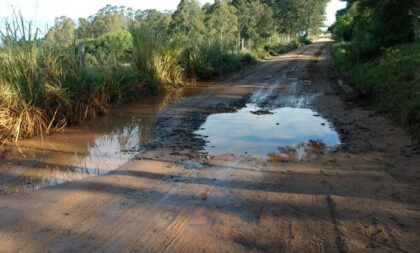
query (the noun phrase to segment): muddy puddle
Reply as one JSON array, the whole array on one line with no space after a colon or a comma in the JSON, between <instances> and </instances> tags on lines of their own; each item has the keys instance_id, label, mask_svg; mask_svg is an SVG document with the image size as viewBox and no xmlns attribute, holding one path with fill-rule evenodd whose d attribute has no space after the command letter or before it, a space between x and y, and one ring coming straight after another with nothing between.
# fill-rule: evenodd
<instances>
[{"instance_id":1,"label":"muddy puddle","mask_svg":"<svg viewBox=\"0 0 420 253\"><path fill-rule=\"evenodd\" d=\"M249 102L244 108L232 113L215 114L208 117L206 121L196 133L207 141L205 151L213 155L233 154L240 155L245 155L271 162L288 162L314 159L320 155L338 148L340 144L340 139L331 122L321 116L316 112L308 108L315 96L297 96L295 90L299 82L295 81L291 82L287 78L287 82L270 85L270 84L254 93Z\"/></svg>"},{"instance_id":2,"label":"muddy puddle","mask_svg":"<svg viewBox=\"0 0 420 253\"><path fill-rule=\"evenodd\" d=\"M44 138L40 137L22 141L10 149L0 165L0 193L10 193L35 190L78 179L105 174L117 168L134 157L143 146L150 141L154 127L156 113L170 105L187 97L195 95L212 84L206 83L201 83L189 86L183 89L156 97L144 99L140 102L125 106L112 112L107 116L99 118L95 121L85 122L75 127L68 127L63 131Z\"/></svg>"}]
</instances>

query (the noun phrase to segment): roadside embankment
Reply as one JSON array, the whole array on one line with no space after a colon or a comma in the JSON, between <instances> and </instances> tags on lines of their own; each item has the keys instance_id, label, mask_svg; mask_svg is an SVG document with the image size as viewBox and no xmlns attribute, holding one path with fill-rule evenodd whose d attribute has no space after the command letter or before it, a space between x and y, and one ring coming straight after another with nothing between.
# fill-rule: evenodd
<instances>
[{"instance_id":1,"label":"roadside embankment","mask_svg":"<svg viewBox=\"0 0 420 253\"><path fill-rule=\"evenodd\" d=\"M336 43L332 49L338 68L354 90L352 96L364 99L377 107L383 112L387 113L398 123L409 129L413 134L416 139L420 140L420 43L405 44L386 49L382 55L369 61L364 62L360 62L353 58L350 43Z\"/></svg>"}]
</instances>

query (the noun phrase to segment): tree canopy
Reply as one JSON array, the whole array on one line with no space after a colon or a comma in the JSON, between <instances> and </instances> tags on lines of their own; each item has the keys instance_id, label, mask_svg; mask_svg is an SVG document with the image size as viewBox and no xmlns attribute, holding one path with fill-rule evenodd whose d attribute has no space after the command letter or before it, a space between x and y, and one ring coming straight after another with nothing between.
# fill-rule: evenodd
<instances>
[{"instance_id":1,"label":"tree canopy","mask_svg":"<svg viewBox=\"0 0 420 253\"><path fill-rule=\"evenodd\" d=\"M372 0L347 0L347 7L337 13L337 21L329 29L337 40L351 42L354 55L362 59L368 59L378 54L383 49L395 45L414 41L419 31L419 5L417 0L401 0L397 1L389 0L378 1Z\"/></svg>"},{"instance_id":2,"label":"tree canopy","mask_svg":"<svg viewBox=\"0 0 420 253\"><path fill-rule=\"evenodd\" d=\"M62 16L63 17L56 18L55 21L55 25L50 29L49 30L46 36L47 41L57 43L66 47L71 45L75 42L76 36L76 29L74 21L68 17Z\"/></svg>"},{"instance_id":3,"label":"tree canopy","mask_svg":"<svg viewBox=\"0 0 420 253\"><path fill-rule=\"evenodd\" d=\"M194 40L201 39L218 39L224 43L236 46L240 43L241 39L258 41L267 40L271 37L281 35L291 39L310 36L318 34L323 23L327 0L217 0L212 4L201 6L198 0L181 0L177 8L173 13L154 10L136 10L123 6L116 6L108 5L101 9L95 14L87 18L81 18L76 22L66 17L58 18L55 24L48 33L47 37L55 37L67 46L70 41L76 39L97 38L105 34L127 31L131 24L144 25L155 32L167 35L180 35ZM389 30L384 30L380 33L385 33Z\"/></svg>"}]
</instances>

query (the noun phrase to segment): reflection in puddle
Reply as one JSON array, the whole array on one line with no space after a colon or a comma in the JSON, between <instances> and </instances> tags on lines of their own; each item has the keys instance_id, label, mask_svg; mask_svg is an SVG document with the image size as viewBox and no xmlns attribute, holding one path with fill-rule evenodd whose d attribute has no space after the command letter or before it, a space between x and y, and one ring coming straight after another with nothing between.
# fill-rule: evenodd
<instances>
[{"instance_id":1,"label":"reflection in puddle","mask_svg":"<svg viewBox=\"0 0 420 253\"><path fill-rule=\"evenodd\" d=\"M210 84L198 84L193 87L189 87L157 97L144 99L140 102L125 107L114 111L108 116L100 118L94 121L85 122L75 127L68 127L63 132L57 133L43 139L37 138L21 141L18 146L13 148L0 167L0 192L8 193L39 189L58 184L91 176L102 175L114 170L134 157L142 146L150 141L154 127L156 113L161 110L187 96L195 95Z\"/></svg>"},{"instance_id":2,"label":"reflection in puddle","mask_svg":"<svg viewBox=\"0 0 420 253\"><path fill-rule=\"evenodd\" d=\"M209 116L205 124L196 133L205 137L208 142L205 150L212 154L219 155L226 153L243 154L250 154L258 158L265 159L274 162L284 162L296 160L310 159L319 155L325 152L329 149L337 147L340 143L339 137L328 121L309 109L285 107L277 109L270 110L271 114L251 102L244 108L234 113L217 114ZM266 113L254 113L256 112L264 112Z\"/></svg>"},{"instance_id":3,"label":"reflection in puddle","mask_svg":"<svg viewBox=\"0 0 420 253\"><path fill-rule=\"evenodd\" d=\"M283 147L279 147L279 153L272 153L268 154L268 161L273 162L287 162L301 160L306 159L308 160L313 159L326 152L328 149L327 145L321 141L308 140L310 142L298 144L296 147L289 147L291 146Z\"/></svg>"}]
</instances>

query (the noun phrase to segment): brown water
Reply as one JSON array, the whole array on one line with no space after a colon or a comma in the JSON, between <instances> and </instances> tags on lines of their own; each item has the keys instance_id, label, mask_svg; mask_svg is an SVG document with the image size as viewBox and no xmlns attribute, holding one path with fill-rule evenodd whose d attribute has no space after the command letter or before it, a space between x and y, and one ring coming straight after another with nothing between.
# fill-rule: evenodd
<instances>
[{"instance_id":1,"label":"brown water","mask_svg":"<svg viewBox=\"0 0 420 253\"><path fill-rule=\"evenodd\" d=\"M134 157L144 144L150 141L154 127L156 113L170 105L189 96L195 95L210 84L206 83L199 83L180 90L156 97L144 99L139 102L121 108L111 112L109 115L90 122L85 122L75 127L68 127L63 131L44 138L39 137L22 141L10 151L0 165L0 192L9 193L35 190L78 179L105 174L116 169Z\"/></svg>"}]
</instances>

